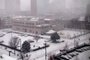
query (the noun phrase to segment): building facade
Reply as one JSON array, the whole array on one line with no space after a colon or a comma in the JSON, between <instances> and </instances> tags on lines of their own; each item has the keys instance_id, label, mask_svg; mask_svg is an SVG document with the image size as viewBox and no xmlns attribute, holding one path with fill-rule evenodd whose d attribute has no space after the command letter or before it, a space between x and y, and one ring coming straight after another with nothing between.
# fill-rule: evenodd
<instances>
[{"instance_id":1,"label":"building facade","mask_svg":"<svg viewBox=\"0 0 90 60\"><path fill-rule=\"evenodd\" d=\"M37 0L31 0L31 16L37 16Z\"/></svg>"},{"instance_id":2,"label":"building facade","mask_svg":"<svg viewBox=\"0 0 90 60\"><path fill-rule=\"evenodd\" d=\"M12 22L12 29L18 31L31 33L36 34L43 34L49 30L51 29L51 25L46 23L45 22L44 20L37 18L27 18L29 19L25 18L14 18Z\"/></svg>"},{"instance_id":3,"label":"building facade","mask_svg":"<svg viewBox=\"0 0 90 60\"><path fill-rule=\"evenodd\" d=\"M39 16L46 15L48 11L49 0L30 0L31 4L30 7L31 5L31 16Z\"/></svg>"},{"instance_id":4,"label":"building facade","mask_svg":"<svg viewBox=\"0 0 90 60\"><path fill-rule=\"evenodd\" d=\"M1 17L0 20L0 29L11 28L12 28L12 18L10 17Z\"/></svg>"}]
</instances>

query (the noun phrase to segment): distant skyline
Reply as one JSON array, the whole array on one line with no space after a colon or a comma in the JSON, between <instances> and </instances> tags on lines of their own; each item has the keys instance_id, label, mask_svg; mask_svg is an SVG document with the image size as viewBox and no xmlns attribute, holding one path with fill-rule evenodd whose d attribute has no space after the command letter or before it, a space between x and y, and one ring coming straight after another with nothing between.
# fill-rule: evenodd
<instances>
[{"instance_id":1,"label":"distant skyline","mask_svg":"<svg viewBox=\"0 0 90 60\"><path fill-rule=\"evenodd\" d=\"M49 9L49 11L48 9L49 13L54 14L52 13L57 14L59 14L68 16L72 16L72 15L75 16L73 15L78 16L80 16L85 14L87 10L86 11L87 7L87 4L90 3L90 0L49 0L49 5L47 6L43 3L42 4L42 0L39 0L38 1L38 3L41 3L37 6L40 6L38 8L40 13L44 13L44 11L47 7ZM20 7L21 11L30 11L30 0L20 0L20 5L21 3ZM4 1L6 0L0 0L0 9L5 9L5 4ZM45 0L43 0L43 1L47 1ZM45 6L44 7L44 5L45 5ZM45 11L45 13L46 13L46 12ZM70 15L69 15L69 14L70 14Z\"/></svg>"},{"instance_id":2,"label":"distant skyline","mask_svg":"<svg viewBox=\"0 0 90 60\"><path fill-rule=\"evenodd\" d=\"M61 4L66 4L67 9L68 8L69 8L73 7L71 6L75 4L78 5L74 2L78 2L77 1L81 3L84 3L82 4L81 5L85 4L86 3L88 3L88 1L90 2L89 0L77 0L78 1L74 0L62 0L64 1L60 0L61 2L65 1L67 3L63 3ZM30 0L20 0L21 7L20 5L21 9L22 10L30 10ZM0 0L0 9L4 9L5 8L5 4L4 1L6 0ZM59 1L57 0L51 0L48 2L53 3L56 1ZM60 7L60 4L59 5ZM79 4L79 5L80 5L80 4Z\"/></svg>"},{"instance_id":3,"label":"distant skyline","mask_svg":"<svg viewBox=\"0 0 90 60\"><path fill-rule=\"evenodd\" d=\"M25 1L27 0L20 0L20 2L21 6L20 4L21 10L25 11L26 9L26 11L29 10L30 10L30 0ZM5 0L0 0L0 9L5 9Z\"/></svg>"},{"instance_id":4,"label":"distant skyline","mask_svg":"<svg viewBox=\"0 0 90 60\"><path fill-rule=\"evenodd\" d=\"M26 11L30 10L30 2L32 1L28 0L20 0L20 4L22 4L20 6L22 11ZM5 0L0 0L0 9L5 9ZM52 0L49 1L52 2Z\"/></svg>"}]
</instances>

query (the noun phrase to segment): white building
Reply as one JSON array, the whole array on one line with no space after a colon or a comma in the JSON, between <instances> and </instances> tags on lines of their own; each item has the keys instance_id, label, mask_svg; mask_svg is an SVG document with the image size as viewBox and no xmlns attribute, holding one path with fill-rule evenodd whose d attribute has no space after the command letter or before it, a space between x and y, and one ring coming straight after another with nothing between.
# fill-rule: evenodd
<instances>
[{"instance_id":1,"label":"white building","mask_svg":"<svg viewBox=\"0 0 90 60\"><path fill-rule=\"evenodd\" d=\"M26 18L22 17L18 17L20 18L14 18L12 22L12 26L13 30L25 32L37 34L43 34L49 30L51 29L51 25L46 23L45 22L43 19L37 18L28 18L24 17Z\"/></svg>"}]
</instances>

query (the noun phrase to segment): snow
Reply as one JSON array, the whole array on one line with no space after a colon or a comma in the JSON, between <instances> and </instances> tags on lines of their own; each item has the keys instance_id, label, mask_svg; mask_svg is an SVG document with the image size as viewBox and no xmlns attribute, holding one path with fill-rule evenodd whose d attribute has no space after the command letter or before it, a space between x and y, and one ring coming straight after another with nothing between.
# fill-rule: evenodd
<instances>
[{"instance_id":1,"label":"snow","mask_svg":"<svg viewBox=\"0 0 90 60\"><path fill-rule=\"evenodd\" d=\"M49 30L49 31L45 33L50 34L57 32L53 30Z\"/></svg>"},{"instance_id":2,"label":"snow","mask_svg":"<svg viewBox=\"0 0 90 60\"><path fill-rule=\"evenodd\" d=\"M61 38L59 41L58 39L59 43L53 43L50 41L49 40L50 36L46 36L46 35L43 36L39 35L44 38L40 38L37 43L33 36L21 36L20 34L12 33L7 33L9 34L5 34L5 36L1 37L0 40L4 40L4 44L8 45L8 41L9 42L11 37L14 36L16 36L20 38L21 40L21 44L26 40L32 40L35 42L31 43L32 50L33 49L34 49L40 46L40 47L44 45L45 42L50 45L47 49L46 47L47 52L47 56L53 55L53 54L57 54L61 51L60 50L64 49L65 45L67 44L69 49L74 47L74 41L75 39L78 43L79 41L79 45L85 43L89 42L88 41L89 36L90 38L90 34L87 34L74 39ZM37 51L31 52L30 51L31 57L30 55L30 60L35 60L33 59L38 60L45 60L45 49L42 49ZM66 33L70 33L68 34L73 35L74 32L76 34L81 32L83 31L75 31L67 30L63 30L65 34ZM35 46L35 47L32 46L36 45ZM63 41L65 42L60 42ZM1 51L2 51L4 50L0 50ZM12 57L14 57L13 55ZM6 41L6 39L7 39L7 40ZM1 48L0 47L0 49L1 49ZM0 53L1 55L1 52ZM6 55L6 52L5 53ZM16 57L17 57L17 56L16 55ZM49 57L47 57L47 58L48 58Z\"/></svg>"},{"instance_id":3,"label":"snow","mask_svg":"<svg viewBox=\"0 0 90 60\"><path fill-rule=\"evenodd\" d=\"M85 16L82 16L77 20L81 21L85 21Z\"/></svg>"},{"instance_id":4,"label":"snow","mask_svg":"<svg viewBox=\"0 0 90 60\"><path fill-rule=\"evenodd\" d=\"M38 35L41 37L48 40L50 39L50 36L48 35Z\"/></svg>"},{"instance_id":5,"label":"snow","mask_svg":"<svg viewBox=\"0 0 90 60\"><path fill-rule=\"evenodd\" d=\"M7 45L8 45L9 40L10 42L11 37L15 37L15 36L20 38L21 40L21 45L24 41L29 40L34 40L34 37L30 36L27 37L18 35L18 34L13 33L9 33L7 34L3 37L0 38L0 40L4 40L4 44Z\"/></svg>"},{"instance_id":6,"label":"snow","mask_svg":"<svg viewBox=\"0 0 90 60\"><path fill-rule=\"evenodd\" d=\"M25 33L23 37L21 34L13 33L7 33L9 34L5 34L5 36L0 38L1 41L4 41L4 43L2 44L9 45L9 40L10 42L11 37L19 37L20 41L20 42L19 46L23 44L24 41L33 41L35 42L29 44L31 44L31 49L33 49L44 46L45 40L47 39L40 39L42 38L38 39L38 42L36 42L35 38L32 36L27 36L29 35L25 36L26 35ZM36 47L33 47L34 46Z\"/></svg>"},{"instance_id":7,"label":"snow","mask_svg":"<svg viewBox=\"0 0 90 60\"><path fill-rule=\"evenodd\" d=\"M39 25L36 25L36 27L43 27L50 26L50 24L43 24Z\"/></svg>"},{"instance_id":8,"label":"snow","mask_svg":"<svg viewBox=\"0 0 90 60\"><path fill-rule=\"evenodd\" d=\"M53 19L46 19L48 18L45 19L43 20L50 21Z\"/></svg>"},{"instance_id":9,"label":"snow","mask_svg":"<svg viewBox=\"0 0 90 60\"><path fill-rule=\"evenodd\" d=\"M60 38L64 38L69 39L75 37L73 36L77 36L88 33L88 31L78 30L61 30L63 31L59 31L58 34L62 37Z\"/></svg>"},{"instance_id":10,"label":"snow","mask_svg":"<svg viewBox=\"0 0 90 60\"><path fill-rule=\"evenodd\" d=\"M29 21L38 21L38 18L33 18Z\"/></svg>"},{"instance_id":11,"label":"snow","mask_svg":"<svg viewBox=\"0 0 90 60\"><path fill-rule=\"evenodd\" d=\"M17 59L4 54L1 56L4 58L0 59L1 60L17 60Z\"/></svg>"}]
</instances>

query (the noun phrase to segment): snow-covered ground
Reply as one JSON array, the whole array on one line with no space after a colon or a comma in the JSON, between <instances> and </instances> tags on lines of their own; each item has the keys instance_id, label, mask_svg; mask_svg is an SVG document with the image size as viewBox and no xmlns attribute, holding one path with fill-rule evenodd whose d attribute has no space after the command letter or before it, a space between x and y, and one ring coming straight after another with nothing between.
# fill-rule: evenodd
<instances>
[{"instance_id":1,"label":"snow-covered ground","mask_svg":"<svg viewBox=\"0 0 90 60\"><path fill-rule=\"evenodd\" d=\"M51 56L49 55L60 53L60 51L58 51L64 49L66 44L67 44L69 49L74 47L74 41L76 41L80 44L79 45L84 43L88 43L89 42L88 38L89 40L90 34L83 35L79 37L74 39L70 39L62 38L59 40L58 39L59 43L52 43L50 40L49 42L47 41L51 39L47 38L49 36L42 36L45 38L40 38L37 43L34 37L35 36L23 36L19 34L13 33L8 33L5 31L1 30L0 33L6 34L2 37L0 37L1 42L3 39L4 43L4 44L8 45L9 42L11 37L16 36L18 36L21 40L20 39L21 43L21 44L26 40L34 40L34 43L31 43L32 47L34 46L32 45L41 46L45 43L46 40L46 43L50 45L47 49L46 47L46 50L47 56ZM30 60L45 60L45 49L42 49L37 51L31 52L30 53L31 57L30 55ZM63 33L67 33L73 35L73 33L76 34L81 32L79 31L80 32L77 31L73 32L68 30L64 30L65 32ZM8 55L8 51L6 50L2 50L4 49L0 48L0 53L1 55L4 54ZM17 58L16 54L15 56L13 55L12 55L12 57ZM81 33L83 33L82 30ZM84 53L80 54L83 55L83 54ZM71 59L74 60L74 59L75 58ZM63 41L65 42L60 42Z\"/></svg>"},{"instance_id":2,"label":"snow-covered ground","mask_svg":"<svg viewBox=\"0 0 90 60\"><path fill-rule=\"evenodd\" d=\"M85 34L89 32L90 31L80 30L61 30L63 31L59 31L58 34L63 38L69 39L74 37L77 36Z\"/></svg>"},{"instance_id":3,"label":"snow-covered ground","mask_svg":"<svg viewBox=\"0 0 90 60\"><path fill-rule=\"evenodd\" d=\"M2 59L0 59L1 60L17 60L17 59L4 54L2 55Z\"/></svg>"}]
</instances>

